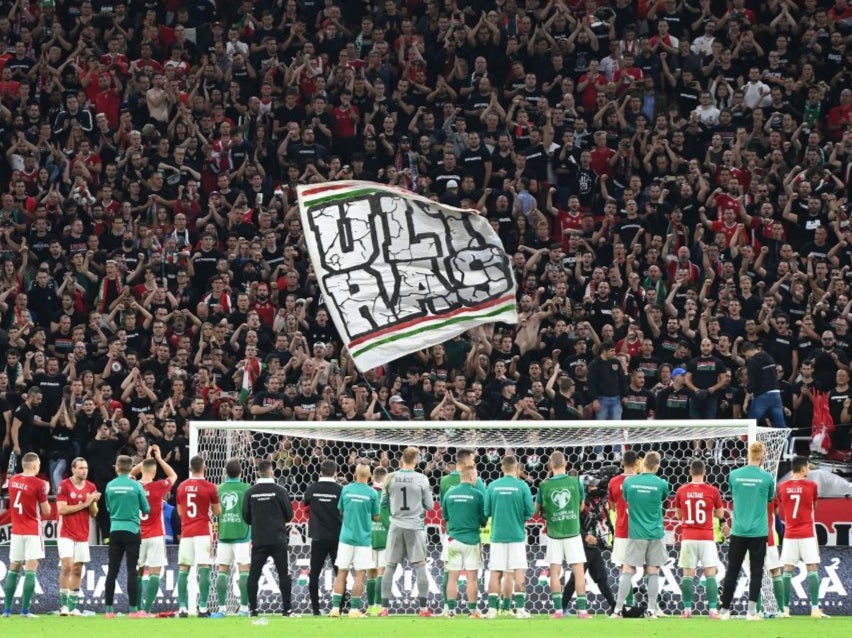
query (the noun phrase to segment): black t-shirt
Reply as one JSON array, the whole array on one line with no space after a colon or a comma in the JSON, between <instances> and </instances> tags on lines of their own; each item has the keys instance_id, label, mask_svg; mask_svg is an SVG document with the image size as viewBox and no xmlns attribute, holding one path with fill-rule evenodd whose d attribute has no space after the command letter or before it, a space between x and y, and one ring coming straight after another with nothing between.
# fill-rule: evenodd
<instances>
[{"instance_id":1,"label":"black t-shirt","mask_svg":"<svg viewBox=\"0 0 852 638\"><path fill-rule=\"evenodd\" d=\"M30 451L30 446L34 431L35 425L34 423L35 413L25 401L14 411L12 424L14 429L14 421L18 420L21 424L18 431L18 442L23 453Z\"/></svg>"},{"instance_id":2,"label":"black t-shirt","mask_svg":"<svg viewBox=\"0 0 852 638\"><path fill-rule=\"evenodd\" d=\"M709 357L697 357L689 361L687 365L687 371L692 374L692 384L701 389L708 389L713 386L718 382L718 375L725 371L724 364L718 358L711 356Z\"/></svg>"}]
</instances>

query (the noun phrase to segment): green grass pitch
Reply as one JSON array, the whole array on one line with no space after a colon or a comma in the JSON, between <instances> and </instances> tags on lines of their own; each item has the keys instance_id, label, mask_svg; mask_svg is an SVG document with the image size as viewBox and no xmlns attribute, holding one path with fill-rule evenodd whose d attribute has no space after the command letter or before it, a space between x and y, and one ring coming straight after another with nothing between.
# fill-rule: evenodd
<instances>
[{"instance_id":1,"label":"green grass pitch","mask_svg":"<svg viewBox=\"0 0 852 638\"><path fill-rule=\"evenodd\" d=\"M52 638L63 635L74 636L88 635L94 638L123 638L146 635L158 638L276 638L285 635L301 638L334 638L338 636L408 636L452 638L505 638L532 635L539 638L570 636L574 638L648 638L683 635L695 638L773 638L811 635L817 638L848 638L852 633L852 617L838 617L822 620L799 617L751 622L735 618L725 622L696 617L688 620L679 618L610 620L601 614L585 622L569 616L559 620L544 615L528 620L505 618L491 620L474 620L461 616L452 619L403 616L354 620L315 617L285 618L270 615L266 626L253 626L253 619L233 617L218 620L189 618L141 619L118 618L108 621L100 614L94 617L62 618L55 616L42 616L37 619L0 618L0 634L5 638Z\"/></svg>"}]
</instances>

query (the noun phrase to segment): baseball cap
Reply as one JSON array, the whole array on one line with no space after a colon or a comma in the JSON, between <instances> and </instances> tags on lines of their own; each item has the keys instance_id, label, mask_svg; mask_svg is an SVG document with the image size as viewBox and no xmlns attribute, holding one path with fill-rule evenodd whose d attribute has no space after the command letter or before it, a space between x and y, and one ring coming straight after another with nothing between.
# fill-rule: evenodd
<instances>
[{"instance_id":1,"label":"baseball cap","mask_svg":"<svg viewBox=\"0 0 852 638\"><path fill-rule=\"evenodd\" d=\"M403 398L399 395L392 395L389 400L389 404L403 403L404 404L405 402Z\"/></svg>"},{"instance_id":2,"label":"baseball cap","mask_svg":"<svg viewBox=\"0 0 852 638\"><path fill-rule=\"evenodd\" d=\"M455 180L449 180L446 185L446 188L449 189L458 188L458 182Z\"/></svg>"},{"instance_id":3,"label":"baseball cap","mask_svg":"<svg viewBox=\"0 0 852 638\"><path fill-rule=\"evenodd\" d=\"M681 367L677 367L672 370L671 376L673 379L686 373L685 369Z\"/></svg>"}]
</instances>

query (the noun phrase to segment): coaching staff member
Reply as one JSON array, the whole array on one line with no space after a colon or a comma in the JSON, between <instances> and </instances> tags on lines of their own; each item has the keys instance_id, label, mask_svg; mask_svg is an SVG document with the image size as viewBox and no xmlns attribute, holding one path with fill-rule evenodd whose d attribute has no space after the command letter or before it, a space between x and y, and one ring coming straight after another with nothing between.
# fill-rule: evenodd
<instances>
[{"instance_id":1,"label":"coaching staff member","mask_svg":"<svg viewBox=\"0 0 852 638\"><path fill-rule=\"evenodd\" d=\"M285 525L293 518L292 502L285 488L275 483L272 462L263 460L257 465L258 478L255 484L245 492L243 507L243 518L252 527L251 538L252 542L251 561L248 582L248 592L250 612L252 616L257 616L258 585L262 570L268 558L272 556L279 578L279 584L282 597L282 615L291 616L291 583L288 560L288 532Z\"/></svg>"},{"instance_id":2,"label":"coaching staff member","mask_svg":"<svg viewBox=\"0 0 852 638\"><path fill-rule=\"evenodd\" d=\"M309 533L311 540L311 556L308 588L313 616L320 615L319 600L319 580L328 556L336 576L337 570L335 566L337 555L339 537L342 524L341 513L338 508L342 487L335 479L337 464L332 460L324 460L320 466L320 478L306 489L304 496L304 503L309 509Z\"/></svg>"}]
</instances>

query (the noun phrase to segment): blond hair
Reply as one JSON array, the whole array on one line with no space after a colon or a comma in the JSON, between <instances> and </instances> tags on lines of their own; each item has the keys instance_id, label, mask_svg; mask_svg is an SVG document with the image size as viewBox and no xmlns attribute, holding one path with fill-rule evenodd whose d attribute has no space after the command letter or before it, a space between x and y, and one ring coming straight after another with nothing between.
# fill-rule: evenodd
<instances>
[{"instance_id":1,"label":"blond hair","mask_svg":"<svg viewBox=\"0 0 852 638\"><path fill-rule=\"evenodd\" d=\"M765 453L765 445L761 442L757 441L750 444L748 450L748 457L749 461L760 461L764 459Z\"/></svg>"}]
</instances>

